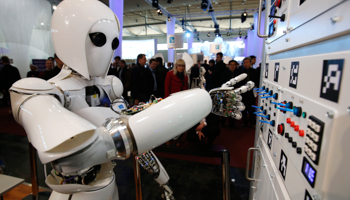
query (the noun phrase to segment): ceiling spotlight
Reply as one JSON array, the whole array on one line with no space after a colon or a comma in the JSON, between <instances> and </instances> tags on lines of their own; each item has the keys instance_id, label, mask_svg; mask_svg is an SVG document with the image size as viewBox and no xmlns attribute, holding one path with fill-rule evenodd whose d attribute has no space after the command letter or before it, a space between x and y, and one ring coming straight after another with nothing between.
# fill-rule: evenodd
<instances>
[{"instance_id":1,"label":"ceiling spotlight","mask_svg":"<svg viewBox=\"0 0 350 200\"><path fill-rule=\"evenodd\" d=\"M179 10L179 8L176 9Z\"/></svg>"},{"instance_id":2,"label":"ceiling spotlight","mask_svg":"<svg viewBox=\"0 0 350 200\"><path fill-rule=\"evenodd\" d=\"M186 34L187 39L188 38L192 35L188 32Z\"/></svg>"},{"instance_id":3,"label":"ceiling spotlight","mask_svg":"<svg viewBox=\"0 0 350 200\"><path fill-rule=\"evenodd\" d=\"M245 22L248 15L247 12L243 12L241 15L241 21L242 23Z\"/></svg>"},{"instance_id":4,"label":"ceiling spotlight","mask_svg":"<svg viewBox=\"0 0 350 200\"><path fill-rule=\"evenodd\" d=\"M245 2L242 2L242 6L244 3Z\"/></svg>"},{"instance_id":5,"label":"ceiling spotlight","mask_svg":"<svg viewBox=\"0 0 350 200\"><path fill-rule=\"evenodd\" d=\"M138 4L135 6L140 7L140 5Z\"/></svg>"},{"instance_id":6,"label":"ceiling spotlight","mask_svg":"<svg viewBox=\"0 0 350 200\"><path fill-rule=\"evenodd\" d=\"M252 24L250 28L250 30L254 30L254 24Z\"/></svg>"},{"instance_id":7,"label":"ceiling spotlight","mask_svg":"<svg viewBox=\"0 0 350 200\"><path fill-rule=\"evenodd\" d=\"M210 37L210 32L206 35L209 37Z\"/></svg>"},{"instance_id":8,"label":"ceiling spotlight","mask_svg":"<svg viewBox=\"0 0 350 200\"><path fill-rule=\"evenodd\" d=\"M54 5L52 6L53 10L56 10L58 8L56 7L58 6Z\"/></svg>"},{"instance_id":9,"label":"ceiling spotlight","mask_svg":"<svg viewBox=\"0 0 350 200\"><path fill-rule=\"evenodd\" d=\"M203 8L203 11L206 11L208 7L208 0L202 0L201 7L202 10Z\"/></svg>"},{"instance_id":10,"label":"ceiling spotlight","mask_svg":"<svg viewBox=\"0 0 350 200\"><path fill-rule=\"evenodd\" d=\"M158 5L158 0L152 0L152 6L156 8L160 7Z\"/></svg>"},{"instance_id":11,"label":"ceiling spotlight","mask_svg":"<svg viewBox=\"0 0 350 200\"><path fill-rule=\"evenodd\" d=\"M227 32L227 36L230 36L230 34L231 33Z\"/></svg>"},{"instance_id":12,"label":"ceiling spotlight","mask_svg":"<svg viewBox=\"0 0 350 200\"><path fill-rule=\"evenodd\" d=\"M159 16L163 15L162 14L162 12L158 7L157 11L156 11Z\"/></svg>"},{"instance_id":13,"label":"ceiling spotlight","mask_svg":"<svg viewBox=\"0 0 350 200\"><path fill-rule=\"evenodd\" d=\"M44 25L44 23L41 23L41 25Z\"/></svg>"},{"instance_id":14,"label":"ceiling spotlight","mask_svg":"<svg viewBox=\"0 0 350 200\"><path fill-rule=\"evenodd\" d=\"M171 20L170 16L169 18L168 16L168 22L172 21Z\"/></svg>"},{"instance_id":15,"label":"ceiling spotlight","mask_svg":"<svg viewBox=\"0 0 350 200\"><path fill-rule=\"evenodd\" d=\"M242 35L242 33L243 32L239 31L239 35Z\"/></svg>"},{"instance_id":16,"label":"ceiling spotlight","mask_svg":"<svg viewBox=\"0 0 350 200\"><path fill-rule=\"evenodd\" d=\"M171 4L173 0L167 0L167 3L170 4Z\"/></svg>"}]
</instances>

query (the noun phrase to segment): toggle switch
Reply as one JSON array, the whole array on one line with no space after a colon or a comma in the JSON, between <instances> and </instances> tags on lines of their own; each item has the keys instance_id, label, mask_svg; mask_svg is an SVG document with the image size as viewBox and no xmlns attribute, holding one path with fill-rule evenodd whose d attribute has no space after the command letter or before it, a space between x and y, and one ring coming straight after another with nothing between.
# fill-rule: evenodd
<instances>
[{"instance_id":1,"label":"toggle switch","mask_svg":"<svg viewBox=\"0 0 350 200\"><path fill-rule=\"evenodd\" d=\"M263 118L267 118L265 119L270 120L270 115L258 115L260 114L256 115Z\"/></svg>"}]
</instances>

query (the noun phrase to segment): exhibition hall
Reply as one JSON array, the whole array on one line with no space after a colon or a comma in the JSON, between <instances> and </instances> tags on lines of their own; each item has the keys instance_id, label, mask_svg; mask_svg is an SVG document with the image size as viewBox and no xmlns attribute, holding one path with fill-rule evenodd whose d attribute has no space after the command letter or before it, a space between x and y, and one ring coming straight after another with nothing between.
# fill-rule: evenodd
<instances>
[{"instance_id":1,"label":"exhibition hall","mask_svg":"<svg viewBox=\"0 0 350 200\"><path fill-rule=\"evenodd\" d=\"M22 200L143 200L186 200L350 200L348 185L350 163L346 156L350 151L350 115L349 92L345 87L350 84L350 25L350 0L88 0L1 0L0 6L0 104L0 199Z\"/></svg>"}]
</instances>

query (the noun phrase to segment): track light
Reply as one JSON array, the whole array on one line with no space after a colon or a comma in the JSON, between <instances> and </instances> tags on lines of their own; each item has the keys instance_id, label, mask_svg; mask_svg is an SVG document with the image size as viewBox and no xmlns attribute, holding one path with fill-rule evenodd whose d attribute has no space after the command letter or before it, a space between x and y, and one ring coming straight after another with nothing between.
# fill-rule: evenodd
<instances>
[{"instance_id":1,"label":"track light","mask_svg":"<svg viewBox=\"0 0 350 200\"><path fill-rule=\"evenodd\" d=\"M190 32L186 32L186 36L188 39L191 35L191 33Z\"/></svg>"},{"instance_id":2,"label":"track light","mask_svg":"<svg viewBox=\"0 0 350 200\"><path fill-rule=\"evenodd\" d=\"M171 20L170 16L169 18L168 16L168 22L172 21Z\"/></svg>"},{"instance_id":3,"label":"track light","mask_svg":"<svg viewBox=\"0 0 350 200\"><path fill-rule=\"evenodd\" d=\"M210 32L206 35L209 37L210 37Z\"/></svg>"},{"instance_id":4,"label":"track light","mask_svg":"<svg viewBox=\"0 0 350 200\"><path fill-rule=\"evenodd\" d=\"M162 10L161 12L160 8L158 8L157 11L156 11L159 16L163 15L162 14Z\"/></svg>"},{"instance_id":5,"label":"track light","mask_svg":"<svg viewBox=\"0 0 350 200\"><path fill-rule=\"evenodd\" d=\"M208 7L208 0L202 0L201 7L202 10L203 8L203 11L206 11Z\"/></svg>"},{"instance_id":6,"label":"track light","mask_svg":"<svg viewBox=\"0 0 350 200\"><path fill-rule=\"evenodd\" d=\"M230 34L231 33L227 32L227 36L230 36Z\"/></svg>"},{"instance_id":7,"label":"track light","mask_svg":"<svg viewBox=\"0 0 350 200\"><path fill-rule=\"evenodd\" d=\"M160 7L158 5L158 0L152 0L152 6L156 8Z\"/></svg>"},{"instance_id":8,"label":"track light","mask_svg":"<svg viewBox=\"0 0 350 200\"><path fill-rule=\"evenodd\" d=\"M58 8L56 7L58 6L54 5L52 6L53 10L56 10Z\"/></svg>"},{"instance_id":9,"label":"track light","mask_svg":"<svg viewBox=\"0 0 350 200\"><path fill-rule=\"evenodd\" d=\"M247 12L243 12L241 15L241 21L242 23L245 22L248 15Z\"/></svg>"},{"instance_id":10,"label":"track light","mask_svg":"<svg viewBox=\"0 0 350 200\"><path fill-rule=\"evenodd\" d=\"M254 30L254 24L252 24L250 28L250 30Z\"/></svg>"},{"instance_id":11,"label":"track light","mask_svg":"<svg viewBox=\"0 0 350 200\"><path fill-rule=\"evenodd\" d=\"M173 0L167 0L167 3L170 4L171 4Z\"/></svg>"}]
</instances>

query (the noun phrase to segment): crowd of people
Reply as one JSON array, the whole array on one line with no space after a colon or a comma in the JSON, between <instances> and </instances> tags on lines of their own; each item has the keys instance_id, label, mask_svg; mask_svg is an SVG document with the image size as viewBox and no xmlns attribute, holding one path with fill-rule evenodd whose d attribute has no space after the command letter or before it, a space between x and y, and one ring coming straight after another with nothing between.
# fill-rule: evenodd
<instances>
[{"instance_id":1,"label":"crowd of people","mask_svg":"<svg viewBox=\"0 0 350 200\"><path fill-rule=\"evenodd\" d=\"M253 81L257 87L259 85L260 71L260 67L254 69L253 66L256 61L256 56L245 57L241 67L236 60L231 60L226 65L223 61L223 54L220 52L216 54L216 60L205 61L202 65L200 60L190 68L188 77L186 70L186 64L183 59L178 59L175 64L167 63L167 67L164 66L162 58L158 57L154 59L150 59L146 66L147 59L145 54L138 54L136 63L128 66L125 61L118 56L116 56L108 71L107 75L113 75L119 78L123 84L124 89L123 96L131 105L136 105L142 102L147 102L153 98L166 98L171 94L199 86L199 76L204 75L205 79L204 87L207 91L219 87L231 79L243 73L247 74L246 79L235 85L235 88L242 86L249 81ZM208 115L205 120L199 123L188 131L188 139L192 140L195 138L201 140L205 137L208 140L207 145L211 146L214 140L219 134L220 131L219 127L220 121L223 126L228 118L222 118L212 115ZM4 100L8 105L10 100L8 91L12 84L21 78L18 69L11 65L8 57L4 56L1 59L3 66L0 72L0 89L4 96ZM57 75L65 64L55 54L54 58L48 58L45 63L46 71L38 72L36 66L30 65L31 70L27 73L27 77L36 77L48 80ZM251 106L256 104L256 98L252 90L242 94L246 110L242 112L243 120L243 126L249 126L255 128L255 109ZM237 128L234 118L229 118L229 126L232 128ZM53 67L55 61L57 66Z\"/></svg>"}]
</instances>

